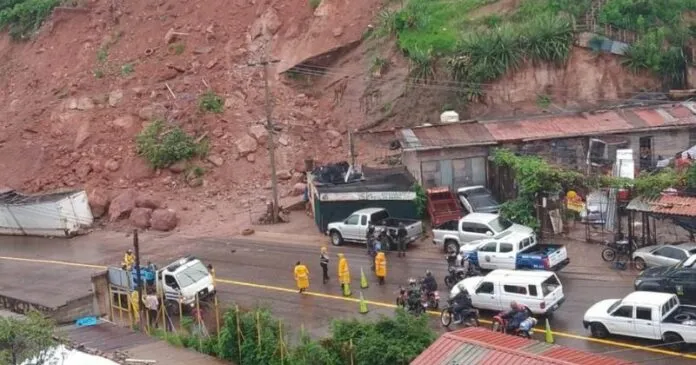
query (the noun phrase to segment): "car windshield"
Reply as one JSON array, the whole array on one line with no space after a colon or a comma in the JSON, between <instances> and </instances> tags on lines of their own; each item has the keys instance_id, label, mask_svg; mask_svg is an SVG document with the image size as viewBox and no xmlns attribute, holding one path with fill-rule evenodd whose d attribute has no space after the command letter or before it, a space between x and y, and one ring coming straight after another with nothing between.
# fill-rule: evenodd
<instances>
[{"instance_id":1,"label":"car windshield","mask_svg":"<svg viewBox=\"0 0 696 365\"><path fill-rule=\"evenodd\" d=\"M189 286L195 283L209 275L207 268L199 261L195 264L191 266L176 274L176 278L181 287L184 288Z\"/></svg>"},{"instance_id":2,"label":"car windshield","mask_svg":"<svg viewBox=\"0 0 696 365\"><path fill-rule=\"evenodd\" d=\"M489 222L490 227L496 232L501 232L507 229L513 225L513 223L509 220L499 216L498 217L494 219Z\"/></svg>"},{"instance_id":3,"label":"car windshield","mask_svg":"<svg viewBox=\"0 0 696 365\"><path fill-rule=\"evenodd\" d=\"M497 201L490 195L486 194L485 195L473 195L468 197L468 200L474 210L489 207L493 207L498 205Z\"/></svg>"},{"instance_id":4,"label":"car windshield","mask_svg":"<svg viewBox=\"0 0 696 365\"><path fill-rule=\"evenodd\" d=\"M621 300L618 300L607 309L607 313L611 313L621 304Z\"/></svg>"}]
</instances>

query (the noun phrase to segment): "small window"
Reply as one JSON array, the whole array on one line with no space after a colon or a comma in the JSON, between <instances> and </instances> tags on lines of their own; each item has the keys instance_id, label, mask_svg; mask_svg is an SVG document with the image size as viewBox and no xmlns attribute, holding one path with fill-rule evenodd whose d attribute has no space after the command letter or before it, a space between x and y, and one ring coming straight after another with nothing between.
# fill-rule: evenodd
<instances>
[{"instance_id":1,"label":"small window","mask_svg":"<svg viewBox=\"0 0 696 365\"><path fill-rule=\"evenodd\" d=\"M362 216L361 219L361 225L367 225L367 216Z\"/></svg>"},{"instance_id":2,"label":"small window","mask_svg":"<svg viewBox=\"0 0 696 365\"><path fill-rule=\"evenodd\" d=\"M528 287L529 295L533 297L537 297L538 296L537 287L534 285L529 285Z\"/></svg>"},{"instance_id":3,"label":"small window","mask_svg":"<svg viewBox=\"0 0 696 365\"><path fill-rule=\"evenodd\" d=\"M652 312L651 308L637 307L636 310L636 318L639 319L644 320L648 320L648 321L652 320Z\"/></svg>"},{"instance_id":4,"label":"small window","mask_svg":"<svg viewBox=\"0 0 696 365\"><path fill-rule=\"evenodd\" d=\"M500 247L499 252L502 253L508 253L513 251L513 244L507 243L500 243Z\"/></svg>"},{"instance_id":5,"label":"small window","mask_svg":"<svg viewBox=\"0 0 696 365\"><path fill-rule=\"evenodd\" d=\"M346 220L346 224L349 225L357 225L359 220L359 216L357 215L352 215Z\"/></svg>"},{"instance_id":6,"label":"small window","mask_svg":"<svg viewBox=\"0 0 696 365\"><path fill-rule=\"evenodd\" d=\"M496 252L497 244L497 242L489 242L481 247L479 250L481 252Z\"/></svg>"},{"instance_id":7,"label":"small window","mask_svg":"<svg viewBox=\"0 0 696 365\"><path fill-rule=\"evenodd\" d=\"M477 294L493 294L494 292L494 287L493 283L489 282L483 282L476 291Z\"/></svg>"},{"instance_id":8,"label":"small window","mask_svg":"<svg viewBox=\"0 0 696 365\"><path fill-rule=\"evenodd\" d=\"M510 285L504 285L503 288L506 293L509 293L523 295L527 295L527 290L526 288L522 286Z\"/></svg>"},{"instance_id":9,"label":"small window","mask_svg":"<svg viewBox=\"0 0 696 365\"><path fill-rule=\"evenodd\" d=\"M627 305L619 308L611 314L615 317L628 318L633 318L633 306Z\"/></svg>"},{"instance_id":10,"label":"small window","mask_svg":"<svg viewBox=\"0 0 696 365\"><path fill-rule=\"evenodd\" d=\"M178 286L177 282L176 281L173 276L169 275L165 275L164 277L165 283L167 286L174 288L177 288Z\"/></svg>"}]
</instances>

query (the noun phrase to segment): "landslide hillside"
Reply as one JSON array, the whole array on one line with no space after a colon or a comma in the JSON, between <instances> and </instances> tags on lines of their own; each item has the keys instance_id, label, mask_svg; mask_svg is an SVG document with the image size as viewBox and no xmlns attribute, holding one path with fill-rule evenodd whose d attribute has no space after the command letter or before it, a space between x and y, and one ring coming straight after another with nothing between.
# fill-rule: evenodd
<instances>
[{"instance_id":1,"label":"landslide hillside","mask_svg":"<svg viewBox=\"0 0 696 365\"><path fill-rule=\"evenodd\" d=\"M409 0L380 3L363 0L230 0L140 2L132 0L0 0L0 167L3 171L1 185L32 192L81 187L103 202L129 188L151 195L179 210L183 225L207 232L222 226L231 231L250 216L238 213L262 205L270 194L267 134L262 125L265 113L264 73L260 61L270 58L269 76L282 196L290 195L300 178L305 157L327 162L347 157L347 130L374 129L434 122L443 109L455 109L466 117L499 116L530 112L556 112L572 107L629 99L638 93L686 84L682 70L691 64L685 50L691 38L690 11L696 8L692 0L671 0L660 6L646 0ZM572 45L576 34L585 23L626 27L637 35L624 58ZM360 162L385 162L390 140L364 138L356 142Z\"/></svg>"}]
</instances>

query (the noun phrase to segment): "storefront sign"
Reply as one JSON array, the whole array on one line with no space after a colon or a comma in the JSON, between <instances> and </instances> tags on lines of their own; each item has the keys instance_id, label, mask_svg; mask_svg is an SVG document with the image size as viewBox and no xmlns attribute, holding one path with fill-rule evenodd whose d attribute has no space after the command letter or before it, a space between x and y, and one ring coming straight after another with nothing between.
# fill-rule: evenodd
<instances>
[{"instance_id":1,"label":"storefront sign","mask_svg":"<svg viewBox=\"0 0 696 365\"><path fill-rule=\"evenodd\" d=\"M384 200L395 200L404 201L413 200L417 197L415 192L353 192L351 193L322 193L319 195L320 201L348 201L371 200L375 201Z\"/></svg>"}]
</instances>

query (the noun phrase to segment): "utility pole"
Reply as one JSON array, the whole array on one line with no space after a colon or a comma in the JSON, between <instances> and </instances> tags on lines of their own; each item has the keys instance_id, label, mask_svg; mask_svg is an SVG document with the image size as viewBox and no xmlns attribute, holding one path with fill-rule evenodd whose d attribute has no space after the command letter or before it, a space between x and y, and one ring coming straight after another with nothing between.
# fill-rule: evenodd
<instances>
[{"instance_id":1,"label":"utility pole","mask_svg":"<svg viewBox=\"0 0 696 365\"><path fill-rule=\"evenodd\" d=\"M133 229L133 241L135 257L135 263L137 282L138 303L139 313L139 328L141 332L144 330L143 315L143 307L142 303L143 293L143 289L141 273L140 259L139 244L138 233L137 229Z\"/></svg>"},{"instance_id":2,"label":"utility pole","mask_svg":"<svg viewBox=\"0 0 696 365\"><path fill-rule=\"evenodd\" d=\"M277 223L279 207L277 181L275 156L275 152L274 129L272 119L272 105L270 93L268 64L272 63L276 63L280 60L267 60L265 56L264 59L257 63L249 63L248 66L263 66L264 76L265 98L266 126L268 133L268 147L270 159L271 171L271 177L273 200L272 219L272 223Z\"/></svg>"},{"instance_id":3,"label":"utility pole","mask_svg":"<svg viewBox=\"0 0 696 365\"><path fill-rule=\"evenodd\" d=\"M351 165L354 169L355 163L355 157L354 141L353 132L349 130L348 134L349 142L349 152L351 160Z\"/></svg>"}]
</instances>

